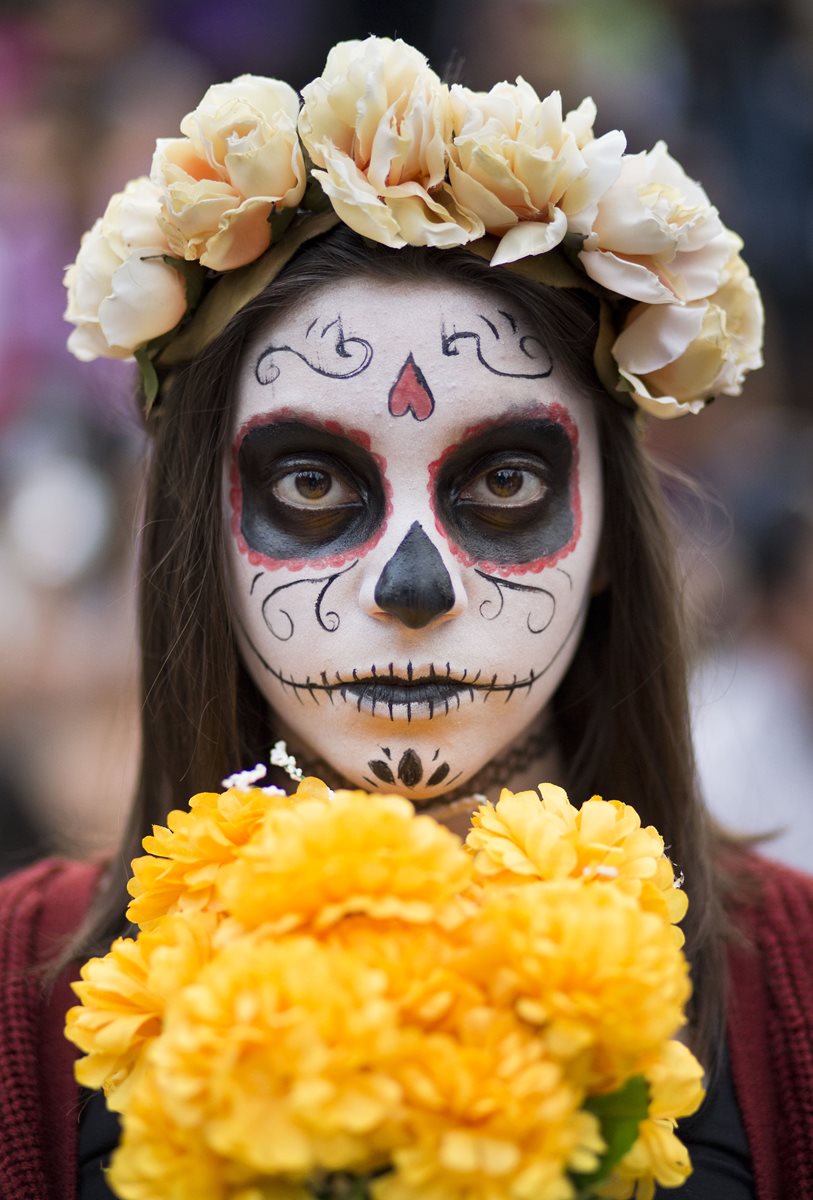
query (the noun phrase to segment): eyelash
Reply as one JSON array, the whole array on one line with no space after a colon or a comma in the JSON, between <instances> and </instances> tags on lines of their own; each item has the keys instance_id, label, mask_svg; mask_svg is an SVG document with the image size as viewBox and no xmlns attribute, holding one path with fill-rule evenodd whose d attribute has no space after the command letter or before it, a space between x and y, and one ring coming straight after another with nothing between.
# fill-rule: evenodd
<instances>
[{"instance_id":1,"label":"eyelash","mask_svg":"<svg viewBox=\"0 0 813 1200\"><path fill-rule=\"evenodd\" d=\"M546 468L536 459L530 461L526 455L519 456L506 453L482 461L464 475L462 481L451 488L453 503L464 505L471 509L522 512L535 508L543 501L549 490ZM334 461L321 458L304 457L276 465L269 473L268 486L278 503L293 511L320 513L355 507L364 502L365 487L350 468L343 468ZM352 492L353 499L324 503L292 502L277 491L283 480L292 480L309 472L327 475L332 481L326 493L328 497L336 483ZM541 493L522 502L501 501L499 497L479 499L471 494L477 484L500 472L517 472L526 478L519 485L524 488L526 479L536 480Z\"/></svg>"}]
</instances>

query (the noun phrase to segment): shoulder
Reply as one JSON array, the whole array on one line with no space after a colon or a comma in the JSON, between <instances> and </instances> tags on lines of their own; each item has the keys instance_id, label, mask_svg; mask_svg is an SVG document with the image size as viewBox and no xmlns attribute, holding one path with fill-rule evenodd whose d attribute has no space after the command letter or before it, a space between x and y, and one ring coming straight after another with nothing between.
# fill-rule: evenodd
<instances>
[{"instance_id":1,"label":"shoulder","mask_svg":"<svg viewBox=\"0 0 813 1200\"><path fill-rule=\"evenodd\" d=\"M5 976L8 969L17 966L25 969L45 960L57 951L59 941L70 934L82 920L101 872L101 865L51 858L0 879L0 975Z\"/></svg>"},{"instance_id":2,"label":"shoulder","mask_svg":"<svg viewBox=\"0 0 813 1200\"><path fill-rule=\"evenodd\" d=\"M758 1196L771 1200L810 1194L808 1187L813 1181L813 1107L810 1102L813 1073L813 877L755 854L740 854L725 866L735 888L730 911L734 928L729 948L729 975L728 1032L735 1086L749 1138Z\"/></svg>"},{"instance_id":3,"label":"shoulder","mask_svg":"<svg viewBox=\"0 0 813 1200\"><path fill-rule=\"evenodd\" d=\"M51 858L0 880L0 1075L4 1084L0 1097L0 1197L24 1197L28 1200L70 1200L74 1193L76 1152L75 1143L78 1095L72 1072L74 1053L62 1034L65 1012L72 1001L71 980L76 974L75 968L67 969L47 984L45 970L83 919L102 870L99 866Z\"/></svg>"},{"instance_id":4,"label":"shoulder","mask_svg":"<svg viewBox=\"0 0 813 1200\"><path fill-rule=\"evenodd\" d=\"M813 937L813 875L752 852L742 852L729 858L725 865L732 892L731 911L734 922L739 930L759 942L778 937L789 945Z\"/></svg>"}]
</instances>

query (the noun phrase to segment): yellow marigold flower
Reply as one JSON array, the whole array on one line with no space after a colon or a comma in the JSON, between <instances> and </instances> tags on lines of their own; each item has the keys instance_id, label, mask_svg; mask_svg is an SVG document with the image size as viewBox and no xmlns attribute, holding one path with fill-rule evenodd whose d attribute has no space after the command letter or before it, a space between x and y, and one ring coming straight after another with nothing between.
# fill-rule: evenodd
<instances>
[{"instance_id":1,"label":"yellow marigold flower","mask_svg":"<svg viewBox=\"0 0 813 1200\"><path fill-rule=\"evenodd\" d=\"M598 1194L608 1200L625 1200L633 1196L638 1200L653 1200L656 1184L668 1188L677 1188L685 1182L692 1170L688 1151L676 1135L673 1121L645 1119L640 1125L638 1138L631 1149L612 1173L611 1177L599 1190Z\"/></svg>"},{"instance_id":2,"label":"yellow marigold flower","mask_svg":"<svg viewBox=\"0 0 813 1200\"><path fill-rule=\"evenodd\" d=\"M157 1084L154 1072L148 1069L141 1078L127 1110L121 1142L113 1156L108 1181L121 1200L190 1200L309 1200L310 1194L305 1186L282 1179L258 1178L254 1172L227 1161L208 1148L202 1129L178 1125L165 1109L161 1087Z\"/></svg>"},{"instance_id":3,"label":"yellow marigold flower","mask_svg":"<svg viewBox=\"0 0 813 1200\"><path fill-rule=\"evenodd\" d=\"M166 1111L178 1126L204 1129L209 1150L260 1176L277 1173L289 1180L302 1180L315 1169L364 1171L387 1161L394 1147L403 1139L401 1090L387 1065L394 1055L398 1037L395 1006L386 998L386 975L359 962L340 948L301 935L267 942L248 935L227 946L176 999L160 1040L151 1047L150 1058Z\"/></svg>"},{"instance_id":4,"label":"yellow marigold flower","mask_svg":"<svg viewBox=\"0 0 813 1200\"><path fill-rule=\"evenodd\" d=\"M648 1118L641 1123L636 1141L615 1169L600 1194L613 1200L623 1200L633 1194L643 1200L652 1200L656 1183L668 1187L675 1187L684 1182L692 1170L687 1151L674 1132L677 1118L688 1116L698 1109L704 1098L703 1069L688 1047L675 1039L666 1043L644 1072L650 1091Z\"/></svg>"},{"instance_id":5,"label":"yellow marigold flower","mask_svg":"<svg viewBox=\"0 0 813 1200\"><path fill-rule=\"evenodd\" d=\"M484 989L459 970L462 931L447 930L438 926L394 921L383 921L361 915L347 918L328 931L331 943L340 945L360 962L384 972L386 979L386 993L398 1006L399 1018L403 1023L425 1029L454 1029L464 1013L487 1003Z\"/></svg>"},{"instance_id":6,"label":"yellow marigold flower","mask_svg":"<svg viewBox=\"0 0 813 1200\"><path fill-rule=\"evenodd\" d=\"M128 907L128 918L143 927L162 916L177 909L193 910L211 906L215 896L214 885L221 867L233 860L237 851L253 834L270 806L291 805L296 798L270 794L259 788L241 789L231 788L222 793L200 793L190 800L189 811L173 810L167 818L167 826L154 826L152 835L145 838L142 845L149 854L132 862L133 876L127 887L133 899ZM326 801L328 788L321 784Z\"/></svg>"},{"instance_id":7,"label":"yellow marigold flower","mask_svg":"<svg viewBox=\"0 0 813 1200\"><path fill-rule=\"evenodd\" d=\"M604 1147L594 1118L578 1109L581 1097L564 1076L559 1065L547 1059L542 1042L507 1013L483 1007L473 1012L456 1037L434 1034L422 1039L423 1051L405 1057L399 1071L409 1115L409 1140L393 1154L394 1173L380 1178L372 1187L376 1200L548 1200L574 1195L567 1179L567 1169L593 1170Z\"/></svg>"},{"instance_id":8,"label":"yellow marigold flower","mask_svg":"<svg viewBox=\"0 0 813 1200\"><path fill-rule=\"evenodd\" d=\"M540 1031L551 1055L571 1062L571 1071L589 1090L612 1091L634 1074L638 1074L683 1023L683 1010L690 994L688 967L667 923L644 910L617 888L586 887L576 879L527 886L502 890L484 899L483 919L473 924L467 968L482 983L497 1006L512 1005L521 1018Z\"/></svg>"},{"instance_id":9,"label":"yellow marigold flower","mask_svg":"<svg viewBox=\"0 0 813 1200\"><path fill-rule=\"evenodd\" d=\"M538 792L526 791L514 794L504 789L496 806L484 805L475 813L466 843L475 854L475 870L482 879L500 883L578 878L591 882L610 882L635 897L644 909L656 912L674 924L682 919L688 903L685 893L675 887L673 867L665 856L663 840L653 827L642 828L639 816L631 806L593 796L579 808L572 805L563 789L551 784L541 784Z\"/></svg>"},{"instance_id":10,"label":"yellow marigold flower","mask_svg":"<svg viewBox=\"0 0 813 1200\"><path fill-rule=\"evenodd\" d=\"M81 969L81 980L71 985L82 1003L67 1011L65 1035L86 1055L75 1064L77 1082L92 1088L104 1088L109 1108L120 1111L125 1104L132 1082L130 1075L142 1060L144 1050L161 1032L166 1005L179 990L193 980L212 954L212 935L217 921L213 914L203 913L165 919L154 931L142 934L138 939L117 938L106 957L90 959Z\"/></svg>"},{"instance_id":11,"label":"yellow marigold flower","mask_svg":"<svg viewBox=\"0 0 813 1200\"><path fill-rule=\"evenodd\" d=\"M471 860L456 836L428 816L415 816L413 806L402 797L337 790L329 804L302 799L294 807L272 807L250 842L237 855L234 863L222 870L217 884L220 902L249 929L265 924L268 933L279 933L307 925L322 930L348 914L363 912L379 918L423 922L445 919L445 908L466 889L471 877Z\"/></svg>"}]
</instances>

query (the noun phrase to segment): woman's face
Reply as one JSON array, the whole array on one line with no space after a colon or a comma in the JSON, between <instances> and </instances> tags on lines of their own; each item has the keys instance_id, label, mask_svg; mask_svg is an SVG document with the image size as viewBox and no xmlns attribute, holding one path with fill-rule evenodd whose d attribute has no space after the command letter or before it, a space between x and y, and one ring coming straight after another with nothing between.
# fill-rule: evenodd
<instances>
[{"instance_id":1,"label":"woman's face","mask_svg":"<svg viewBox=\"0 0 813 1200\"><path fill-rule=\"evenodd\" d=\"M600 458L593 407L566 379L521 308L485 291L443 283L401 284L356 280L321 291L267 329L248 354L241 374L225 496L229 571L237 636L246 665L276 714L276 727L304 757L319 756L343 777L367 789L394 790L426 802L460 786L539 722L576 649L585 616L602 524Z\"/></svg>"}]
</instances>

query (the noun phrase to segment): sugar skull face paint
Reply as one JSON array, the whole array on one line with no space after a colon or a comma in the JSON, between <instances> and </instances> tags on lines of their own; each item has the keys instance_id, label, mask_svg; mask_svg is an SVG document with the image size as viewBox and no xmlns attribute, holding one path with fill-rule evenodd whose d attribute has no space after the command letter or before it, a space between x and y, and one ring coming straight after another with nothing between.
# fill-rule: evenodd
<instances>
[{"instance_id":1,"label":"sugar skull face paint","mask_svg":"<svg viewBox=\"0 0 813 1200\"><path fill-rule=\"evenodd\" d=\"M280 733L360 787L401 792L427 802L464 783L540 721L575 651L585 616L602 521L600 457L592 403L563 378L523 312L477 290L450 285L350 282L317 294L273 325L251 348L242 367L232 450L224 492L232 608L240 649L249 670L274 711Z\"/></svg>"}]
</instances>

